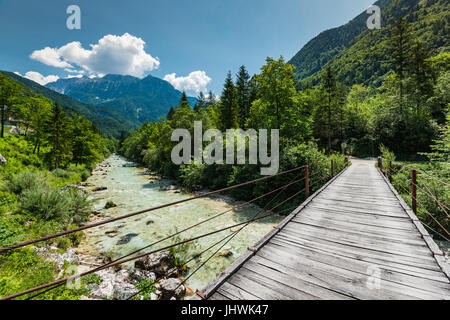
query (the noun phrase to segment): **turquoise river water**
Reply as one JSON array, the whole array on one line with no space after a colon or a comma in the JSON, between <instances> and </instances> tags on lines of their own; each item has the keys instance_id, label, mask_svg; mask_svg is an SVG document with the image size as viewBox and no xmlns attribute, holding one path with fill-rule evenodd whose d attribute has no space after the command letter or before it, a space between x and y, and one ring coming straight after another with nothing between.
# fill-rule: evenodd
<instances>
[{"instance_id":1,"label":"turquoise river water","mask_svg":"<svg viewBox=\"0 0 450 320\"><path fill-rule=\"evenodd\" d=\"M223 196L211 198L202 198L181 204L146 213L88 230L78 250L86 257L92 257L92 261L102 253L108 252L117 258L162 238L231 208L241 202ZM172 183L167 180L162 180L145 174L145 169L137 167L132 163L121 157L113 155L106 161L110 166L101 171L96 172L86 181L94 187L107 187L107 190L92 193L91 199L95 200L94 209L99 212L99 220L111 218L191 197L194 194L180 193L160 190L160 186L168 186ZM229 242L221 251L224 256L216 256L212 259L188 280L187 286L194 290L203 288L238 257L259 240L281 221L282 217L275 216L255 222L248 226ZM172 243L180 241L242 222L252 218L256 213L262 210L252 205L247 205L201 225L192 230L183 233L174 239L163 242L148 250L156 249ZM228 229L224 231L182 246L180 253L185 262L235 230ZM218 245L189 264L190 273L214 252L218 249ZM107 201L112 201L118 206L110 209L104 208Z\"/></svg>"}]
</instances>

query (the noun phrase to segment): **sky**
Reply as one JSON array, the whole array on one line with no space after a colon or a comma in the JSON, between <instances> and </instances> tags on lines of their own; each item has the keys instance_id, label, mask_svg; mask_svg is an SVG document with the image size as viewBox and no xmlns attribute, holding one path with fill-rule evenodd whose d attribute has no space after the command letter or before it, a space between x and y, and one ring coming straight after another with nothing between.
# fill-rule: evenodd
<instances>
[{"instance_id":1,"label":"sky","mask_svg":"<svg viewBox=\"0 0 450 320\"><path fill-rule=\"evenodd\" d=\"M375 0L157 0L129 0L125 1L101 0L41 0L37 1L11 0L0 0L0 70L12 71L42 84L62 78L88 76L93 77L108 74L125 74L141 78L150 75L167 80L176 88L195 96L201 91L212 91L219 96L228 70L236 74L241 65L245 65L250 74L258 73L267 56L277 58L282 55L287 61L310 40L324 30L345 24L369 7ZM80 7L80 29L68 29L67 20L75 11L66 11L71 4Z\"/></svg>"}]
</instances>

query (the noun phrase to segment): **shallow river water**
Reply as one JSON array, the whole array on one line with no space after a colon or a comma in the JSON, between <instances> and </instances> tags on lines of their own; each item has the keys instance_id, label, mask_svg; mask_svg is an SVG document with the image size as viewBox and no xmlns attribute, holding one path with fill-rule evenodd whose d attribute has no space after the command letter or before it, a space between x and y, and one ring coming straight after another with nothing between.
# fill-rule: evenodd
<instances>
[{"instance_id":1,"label":"shallow river water","mask_svg":"<svg viewBox=\"0 0 450 320\"><path fill-rule=\"evenodd\" d=\"M125 255L135 250L224 211L240 203L225 196L215 198L203 198L151 212L146 213L88 230L85 238L78 249L85 257L98 257L101 252L111 252L115 258ZM105 163L109 163L109 167L92 175L87 182L96 187L107 187L107 190L92 193L91 199L95 200L93 208L100 213L99 220L107 219L191 197L194 194L180 193L160 190L160 186L168 186L172 183L167 180L159 180L145 174L145 169L136 167L132 162L113 154ZM224 256L217 256L213 258L188 280L187 284L192 290L200 289L211 281L238 257L270 231L283 218L275 216L255 222L248 226L229 242L221 251ZM147 250L153 250L175 242L193 237L242 222L252 218L258 212L262 211L255 206L245 206L201 225L192 230L183 233L174 239L160 243ZM229 229L224 231L196 241L183 246L180 252L185 262L232 232ZM220 244L188 264L190 273L219 248ZM112 201L118 206L110 209L103 209L107 201Z\"/></svg>"}]
</instances>

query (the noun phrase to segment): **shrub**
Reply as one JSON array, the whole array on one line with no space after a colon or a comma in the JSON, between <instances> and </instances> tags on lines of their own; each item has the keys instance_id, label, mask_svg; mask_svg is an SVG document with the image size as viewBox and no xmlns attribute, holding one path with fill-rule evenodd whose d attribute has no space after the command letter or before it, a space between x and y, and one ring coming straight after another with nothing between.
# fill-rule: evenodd
<instances>
[{"instance_id":1,"label":"shrub","mask_svg":"<svg viewBox=\"0 0 450 320\"><path fill-rule=\"evenodd\" d=\"M87 195L79 193L77 190L70 190L63 192L56 189L51 189L33 188L24 191L19 200L19 208L22 210L42 219L47 220L55 219L64 222L72 222L79 223L85 221L90 213L90 201L87 200Z\"/></svg>"},{"instance_id":2,"label":"shrub","mask_svg":"<svg viewBox=\"0 0 450 320\"><path fill-rule=\"evenodd\" d=\"M47 189L48 185L43 174L30 171L26 171L15 175L13 175L7 178L6 182L3 187L3 189L9 192L17 195L21 195L24 191L32 189Z\"/></svg>"},{"instance_id":3,"label":"shrub","mask_svg":"<svg viewBox=\"0 0 450 320\"><path fill-rule=\"evenodd\" d=\"M67 169L67 171L59 168L55 169L51 172L54 176L62 178L66 178L66 179L70 178L71 174Z\"/></svg>"}]
</instances>

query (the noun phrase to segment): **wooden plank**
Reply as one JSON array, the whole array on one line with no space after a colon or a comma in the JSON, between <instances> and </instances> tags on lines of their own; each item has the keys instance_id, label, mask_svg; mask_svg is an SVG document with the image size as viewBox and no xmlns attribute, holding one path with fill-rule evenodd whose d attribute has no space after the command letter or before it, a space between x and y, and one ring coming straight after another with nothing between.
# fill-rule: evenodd
<instances>
[{"instance_id":1,"label":"wooden plank","mask_svg":"<svg viewBox=\"0 0 450 320\"><path fill-rule=\"evenodd\" d=\"M261 300L260 298L230 283L226 282L224 282L221 286L217 292L221 294L231 300Z\"/></svg>"},{"instance_id":2,"label":"wooden plank","mask_svg":"<svg viewBox=\"0 0 450 320\"><path fill-rule=\"evenodd\" d=\"M332 210L344 213L348 212L356 214L376 216L376 215L397 218L402 218L406 220L409 217L405 217L405 215L394 212L388 212L372 210L351 207L343 206L342 205L338 207L336 206L332 206L328 204L322 203L316 202L318 203L313 203L308 206L308 208L317 209L328 210Z\"/></svg>"},{"instance_id":3,"label":"wooden plank","mask_svg":"<svg viewBox=\"0 0 450 320\"><path fill-rule=\"evenodd\" d=\"M366 273L358 273L339 268L305 258L306 257L280 252L276 254L283 254L283 263L278 265L275 261L267 262L275 256L263 249L256 257L253 257L251 261L255 261L259 256L267 261L260 262L268 266L289 272L297 278L303 275L296 270L306 270L311 279L316 279L316 281L320 281L331 290L359 299L380 299L384 300L417 299L444 299L447 295L438 294L431 292L426 292L422 290L387 281L383 278L379 279L379 286L371 286L369 281L370 275Z\"/></svg>"},{"instance_id":4,"label":"wooden plank","mask_svg":"<svg viewBox=\"0 0 450 320\"><path fill-rule=\"evenodd\" d=\"M399 232L390 232L388 228L385 228L373 226L365 226L359 225L358 229L354 224L350 222L334 221L322 219L312 219L303 217L298 220L292 220L292 225L296 223L300 224L302 226L308 226L316 228L321 228L338 232L343 232L348 235L357 236L370 239L384 241L391 241L395 243L415 246L426 249L428 253L429 250L420 235L408 234L402 234Z\"/></svg>"},{"instance_id":5,"label":"wooden plank","mask_svg":"<svg viewBox=\"0 0 450 320\"><path fill-rule=\"evenodd\" d=\"M381 214L381 212L397 216L403 216L406 214L400 210L402 208L394 207L385 207L381 210L379 206L377 205L361 203L347 201L341 201L331 200L323 198L318 198L313 201L314 206L316 204L333 208L334 207L342 209L351 209L359 211L362 210L366 212Z\"/></svg>"},{"instance_id":6,"label":"wooden plank","mask_svg":"<svg viewBox=\"0 0 450 320\"><path fill-rule=\"evenodd\" d=\"M213 294L209 299L210 300L220 300L224 301L223 300L227 301L231 299L223 295L219 292L217 292Z\"/></svg>"},{"instance_id":7,"label":"wooden plank","mask_svg":"<svg viewBox=\"0 0 450 320\"><path fill-rule=\"evenodd\" d=\"M251 294L256 296L264 300L289 300L292 298L282 293L284 292L279 292L275 290L269 285L265 285L259 282L249 278L241 275L241 268L240 270L227 280L227 283L233 284L235 286L243 290L245 289L246 292L251 292Z\"/></svg>"},{"instance_id":8,"label":"wooden plank","mask_svg":"<svg viewBox=\"0 0 450 320\"><path fill-rule=\"evenodd\" d=\"M287 263L289 256L281 262L277 257L283 255L283 252L290 253L293 257L297 257L295 260L297 268L296 274L302 271L310 274L309 261L315 261L329 266L367 275L368 271L374 266L374 263L370 263L362 260L358 260L336 255L331 253L326 253L297 247L293 248L289 248L273 244L268 245L249 261L256 261L261 257L276 263L282 264L288 266ZM376 265L380 271L380 278L392 282L420 289L445 295L450 295L450 286L448 281L438 281L422 278L413 274L409 274L396 268L388 267L381 265Z\"/></svg>"},{"instance_id":9,"label":"wooden plank","mask_svg":"<svg viewBox=\"0 0 450 320\"><path fill-rule=\"evenodd\" d=\"M298 291L301 291L309 293L321 299L330 300L353 300L353 298L347 295L340 293L336 290L330 290L324 282L310 276L308 277L303 277L300 275L305 273L301 269L291 270L289 272L282 272L283 266L278 265L274 266L269 260L265 260L255 255L251 260L248 261L243 269L247 269L251 274L258 274L263 277L276 281L288 287L290 287Z\"/></svg>"},{"instance_id":10,"label":"wooden plank","mask_svg":"<svg viewBox=\"0 0 450 320\"><path fill-rule=\"evenodd\" d=\"M440 270L435 264L425 263L420 259L408 257L398 257L397 255L390 253L375 251L368 249L343 245L337 243L333 243L325 241L320 241L308 239L306 237L300 238L295 238L278 235L273 240L279 240L289 244L304 246L311 248L315 248L335 252L338 254L352 254L361 259L365 257L366 258L391 262L396 262L396 263L432 271L439 272Z\"/></svg>"},{"instance_id":11,"label":"wooden plank","mask_svg":"<svg viewBox=\"0 0 450 320\"><path fill-rule=\"evenodd\" d=\"M239 275L246 278L259 283L264 286L281 294L281 296L286 298L281 298L281 300L317 300L322 299L316 293L317 286L313 287L305 282L300 283L305 287L294 288L291 283L291 285L287 285L281 282L277 281L270 277L265 276L252 270L246 268L249 262L247 262L245 266L241 268L238 272ZM275 274L270 275L275 277Z\"/></svg>"},{"instance_id":12,"label":"wooden plank","mask_svg":"<svg viewBox=\"0 0 450 320\"><path fill-rule=\"evenodd\" d=\"M330 219L313 216L313 217L302 215L301 218L293 219L292 223L298 223L336 230L362 236L372 237L376 239L389 239L400 242L400 243L415 244L419 246L426 246L420 234L397 229L392 229L382 225L376 225L374 224L370 225L348 221Z\"/></svg>"},{"instance_id":13,"label":"wooden plank","mask_svg":"<svg viewBox=\"0 0 450 320\"><path fill-rule=\"evenodd\" d=\"M378 226L388 228L394 231L402 231L406 234L417 234L417 230L413 224L409 219L405 219L393 218L376 215L365 215L357 214L346 212L345 213L337 211L320 209L306 208L302 212L301 217L307 217L314 218L318 217L326 219L330 221L341 221L354 223L363 225L374 226Z\"/></svg>"},{"instance_id":14,"label":"wooden plank","mask_svg":"<svg viewBox=\"0 0 450 320\"><path fill-rule=\"evenodd\" d=\"M350 246L368 249L374 251L385 252L403 256L411 257L423 260L434 264L435 261L429 248L423 245L421 247L407 244L403 244L397 243L388 239L381 240L377 240L367 237L363 237L340 231L320 227L316 227L303 224L298 227L292 224L283 229L283 235L286 231L292 236L299 236L303 238L304 236L318 238L332 242Z\"/></svg>"},{"instance_id":15,"label":"wooden plank","mask_svg":"<svg viewBox=\"0 0 450 320\"><path fill-rule=\"evenodd\" d=\"M274 238L270 244L280 246L289 249L303 249L326 254L330 254L359 261L364 261L373 264L381 265L392 270L418 277L443 282L447 284L449 282L448 278L437 269L433 270L426 269L421 266L410 262L400 261L391 256L380 256L372 255L370 256L364 255L359 252L355 252L351 250L341 250L337 251L335 247L322 245L316 243L305 241L302 243L297 243L281 238Z\"/></svg>"}]
</instances>

